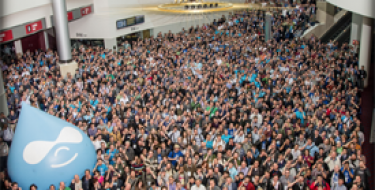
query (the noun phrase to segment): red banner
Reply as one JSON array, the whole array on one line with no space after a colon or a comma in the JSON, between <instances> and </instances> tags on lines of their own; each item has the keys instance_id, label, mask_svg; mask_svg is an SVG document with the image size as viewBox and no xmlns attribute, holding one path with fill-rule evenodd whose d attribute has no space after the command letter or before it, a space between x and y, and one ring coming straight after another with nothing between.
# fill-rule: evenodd
<instances>
[{"instance_id":1,"label":"red banner","mask_svg":"<svg viewBox=\"0 0 375 190\"><path fill-rule=\"evenodd\" d=\"M38 31L43 29L42 22L43 21L39 21L32 23L28 24L25 26L26 32L26 34L30 34Z\"/></svg>"},{"instance_id":2,"label":"red banner","mask_svg":"<svg viewBox=\"0 0 375 190\"><path fill-rule=\"evenodd\" d=\"M12 30L8 30L0 32L0 42L4 42L9 41L13 39L13 35Z\"/></svg>"},{"instance_id":3,"label":"red banner","mask_svg":"<svg viewBox=\"0 0 375 190\"><path fill-rule=\"evenodd\" d=\"M89 7L81 8L81 15L84 16L90 14L92 10L91 11L91 6L87 6Z\"/></svg>"},{"instance_id":4,"label":"red banner","mask_svg":"<svg viewBox=\"0 0 375 190\"><path fill-rule=\"evenodd\" d=\"M69 21L73 20L73 12L67 12L67 16L68 20Z\"/></svg>"}]
</instances>

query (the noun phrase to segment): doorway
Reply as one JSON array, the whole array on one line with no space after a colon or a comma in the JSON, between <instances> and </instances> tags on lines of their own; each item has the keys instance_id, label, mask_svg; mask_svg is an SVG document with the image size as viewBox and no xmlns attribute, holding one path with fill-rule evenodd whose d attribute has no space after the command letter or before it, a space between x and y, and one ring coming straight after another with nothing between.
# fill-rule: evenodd
<instances>
[{"instance_id":1,"label":"doorway","mask_svg":"<svg viewBox=\"0 0 375 190\"><path fill-rule=\"evenodd\" d=\"M150 38L151 34L150 36L150 29L146 30L143 30L143 39Z\"/></svg>"}]
</instances>

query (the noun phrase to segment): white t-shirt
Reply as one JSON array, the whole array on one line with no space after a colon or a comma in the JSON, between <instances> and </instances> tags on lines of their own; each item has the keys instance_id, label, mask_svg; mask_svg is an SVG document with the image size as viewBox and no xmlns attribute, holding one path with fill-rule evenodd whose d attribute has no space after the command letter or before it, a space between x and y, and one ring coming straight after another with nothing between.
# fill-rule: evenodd
<instances>
[{"instance_id":1,"label":"white t-shirt","mask_svg":"<svg viewBox=\"0 0 375 190\"><path fill-rule=\"evenodd\" d=\"M100 149L101 147L101 143L105 141L102 140L98 141L100 140L96 140L92 142L94 143L93 144L96 150Z\"/></svg>"},{"instance_id":2,"label":"white t-shirt","mask_svg":"<svg viewBox=\"0 0 375 190\"><path fill-rule=\"evenodd\" d=\"M222 61L221 59L217 59L216 61L218 65L221 65Z\"/></svg>"}]
</instances>

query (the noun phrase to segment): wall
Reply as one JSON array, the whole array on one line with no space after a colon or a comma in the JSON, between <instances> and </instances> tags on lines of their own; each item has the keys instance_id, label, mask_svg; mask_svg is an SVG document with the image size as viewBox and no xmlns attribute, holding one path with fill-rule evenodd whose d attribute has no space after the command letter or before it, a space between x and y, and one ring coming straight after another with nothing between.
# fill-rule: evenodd
<instances>
[{"instance_id":1,"label":"wall","mask_svg":"<svg viewBox=\"0 0 375 190\"><path fill-rule=\"evenodd\" d=\"M348 12L346 10L342 10L335 15L334 16L334 22L336 22Z\"/></svg>"},{"instance_id":2,"label":"wall","mask_svg":"<svg viewBox=\"0 0 375 190\"><path fill-rule=\"evenodd\" d=\"M104 15L96 13L85 17L74 22L69 23L70 33L70 37L74 39L100 39L113 38L140 31L148 29L157 28L154 32L155 36L159 30L168 32L169 28L174 32L179 31L184 27L189 28L194 25L212 22L214 17L216 18L220 16L220 18L222 13L214 15L207 16L197 15L191 15L157 14L150 12L133 11L133 12L117 10L119 11L113 11L112 14L106 14ZM116 28L116 21L120 19L128 18L140 14L145 14L145 23L137 25L118 30Z\"/></svg>"},{"instance_id":3,"label":"wall","mask_svg":"<svg viewBox=\"0 0 375 190\"><path fill-rule=\"evenodd\" d=\"M23 52L26 52L28 50L33 51L36 49L45 49L45 41L43 31L23 38L21 40L22 48Z\"/></svg>"},{"instance_id":4,"label":"wall","mask_svg":"<svg viewBox=\"0 0 375 190\"><path fill-rule=\"evenodd\" d=\"M105 39L104 40L104 45L106 49L114 49L115 46L117 49L117 42L116 38L107 38Z\"/></svg>"},{"instance_id":5,"label":"wall","mask_svg":"<svg viewBox=\"0 0 375 190\"><path fill-rule=\"evenodd\" d=\"M93 0L94 2L95 8L95 12L100 13L100 12L104 12L110 8L127 8L140 7L149 6L167 3L171 3L175 1L173 0Z\"/></svg>"},{"instance_id":6,"label":"wall","mask_svg":"<svg viewBox=\"0 0 375 190\"><path fill-rule=\"evenodd\" d=\"M325 33L327 29L325 25L323 24L317 23L319 24L317 24L313 27L305 31L305 33L303 35L304 38L310 38L312 35L313 34L319 38Z\"/></svg>"},{"instance_id":7,"label":"wall","mask_svg":"<svg viewBox=\"0 0 375 190\"><path fill-rule=\"evenodd\" d=\"M353 40L355 40L360 41L361 35L361 33L363 17L362 15L356 14L355 13L353 14L352 15L351 32L350 37L350 44L353 45Z\"/></svg>"},{"instance_id":8,"label":"wall","mask_svg":"<svg viewBox=\"0 0 375 190\"><path fill-rule=\"evenodd\" d=\"M53 13L51 4L51 0L10 0L0 0L3 1L3 6L0 5L0 10L1 8L4 14L0 14L0 30L3 30L9 28L29 22L33 20L45 19L47 28L51 27L51 21L50 17ZM67 4L67 10L71 10L80 7L86 6L93 3L93 0L66 0ZM9 8L10 10L3 10ZM34 4L32 6L28 4ZM46 1L49 3L44 2Z\"/></svg>"},{"instance_id":9,"label":"wall","mask_svg":"<svg viewBox=\"0 0 375 190\"><path fill-rule=\"evenodd\" d=\"M13 14L18 12L34 8L38 7L43 6L50 3L50 0L1 0L1 8L0 17L7 15Z\"/></svg>"},{"instance_id":10,"label":"wall","mask_svg":"<svg viewBox=\"0 0 375 190\"><path fill-rule=\"evenodd\" d=\"M328 2L338 7L340 7L349 11L371 18L375 18L375 10L374 12L375 6L375 0L325 0Z\"/></svg>"},{"instance_id":11,"label":"wall","mask_svg":"<svg viewBox=\"0 0 375 190\"><path fill-rule=\"evenodd\" d=\"M319 38L332 26L335 22L334 6L333 5L322 1L318 1L317 3L317 7L316 18L319 23L309 30L305 32L304 37L309 37L313 34ZM339 17L340 15L336 16Z\"/></svg>"}]
</instances>

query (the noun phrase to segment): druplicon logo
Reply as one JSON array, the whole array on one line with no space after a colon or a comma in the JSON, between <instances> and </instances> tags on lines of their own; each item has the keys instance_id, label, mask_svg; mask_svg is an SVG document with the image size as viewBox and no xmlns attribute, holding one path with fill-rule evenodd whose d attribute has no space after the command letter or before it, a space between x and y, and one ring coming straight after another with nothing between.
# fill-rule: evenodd
<instances>
[{"instance_id":1,"label":"druplicon logo","mask_svg":"<svg viewBox=\"0 0 375 190\"><path fill-rule=\"evenodd\" d=\"M20 187L27 190L31 184L36 184L41 189L47 189L52 183L56 186L63 180L68 186L76 173L82 177L86 169L92 170L96 162L96 154L92 143L88 137L81 130L69 123L30 106L23 103L20 117L16 129L8 159L8 166L9 174L12 180L19 183Z\"/></svg>"},{"instance_id":2,"label":"druplicon logo","mask_svg":"<svg viewBox=\"0 0 375 190\"><path fill-rule=\"evenodd\" d=\"M35 141L28 143L24 149L23 154L23 158L26 163L31 164L37 164L41 162L47 155L54 146L63 143L78 143L82 142L82 136L77 129L75 129L71 127L64 127L61 131L58 137L55 141ZM67 161L63 163L59 164L52 164L51 167L53 168L57 168L65 166L75 160L79 153L75 153L73 157ZM60 150L65 150L69 151L70 149L66 146L62 146L56 150L53 156L57 157ZM36 151L39 154L35 154Z\"/></svg>"}]
</instances>

